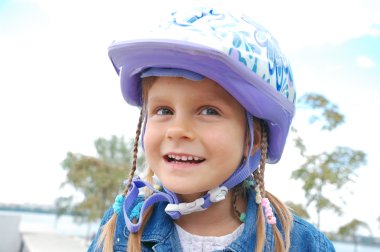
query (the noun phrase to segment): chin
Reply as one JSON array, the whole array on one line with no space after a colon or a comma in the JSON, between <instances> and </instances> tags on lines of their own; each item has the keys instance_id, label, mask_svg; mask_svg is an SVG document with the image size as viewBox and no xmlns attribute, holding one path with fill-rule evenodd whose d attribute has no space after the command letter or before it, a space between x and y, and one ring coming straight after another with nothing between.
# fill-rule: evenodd
<instances>
[{"instance_id":1,"label":"chin","mask_svg":"<svg viewBox=\"0 0 380 252\"><path fill-rule=\"evenodd\" d=\"M199 190L199 186L193 183L189 182L184 183L178 180L174 182L173 181L167 182L169 181L161 181L166 189L167 189L177 194L190 194L201 193L202 191L203 190Z\"/></svg>"}]
</instances>

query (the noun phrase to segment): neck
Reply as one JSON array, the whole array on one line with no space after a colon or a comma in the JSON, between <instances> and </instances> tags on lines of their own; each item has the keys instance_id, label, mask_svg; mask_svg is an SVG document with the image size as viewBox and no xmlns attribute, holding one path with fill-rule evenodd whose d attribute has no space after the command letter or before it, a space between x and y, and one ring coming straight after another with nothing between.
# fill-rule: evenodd
<instances>
[{"instance_id":1,"label":"neck","mask_svg":"<svg viewBox=\"0 0 380 252\"><path fill-rule=\"evenodd\" d=\"M188 232L196 235L207 236L221 236L226 235L231 233L242 224L238 218L234 213L232 201L232 197L233 193L231 191L227 194L226 199L219 202L212 204L207 210L193 213L187 215L183 215L180 219L176 220L176 223ZM246 203L244 199L238 198L236 204L238 209L242 212L246 210ZM183 197L182 195L181 199L185 202L191 202L197 198L191 197Z\"/></svg>"}]
</instances>

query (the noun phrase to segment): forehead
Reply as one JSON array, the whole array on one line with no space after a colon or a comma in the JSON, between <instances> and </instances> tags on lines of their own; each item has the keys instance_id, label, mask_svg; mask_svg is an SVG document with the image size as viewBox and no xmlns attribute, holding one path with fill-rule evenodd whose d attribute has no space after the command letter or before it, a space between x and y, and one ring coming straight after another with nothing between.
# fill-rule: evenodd
<instances>
[{"instance_id":1,"label":"forehead","mask_svg":"<svg viewBox=\"0 0 380 252\"><path fill-rule=\"evenodd\" d=\"M149 88L148 97L150 99L160 95L167 96L175 90L177 94L178 93L182 93L183 95L201 98L203 97L209 99L233 100L237 102L233 97L218 84L212 80L207 78L197 81L195 81L180 77L168 77L156 77L149 85L148 90Z\"/></svg>"}]
</instances>

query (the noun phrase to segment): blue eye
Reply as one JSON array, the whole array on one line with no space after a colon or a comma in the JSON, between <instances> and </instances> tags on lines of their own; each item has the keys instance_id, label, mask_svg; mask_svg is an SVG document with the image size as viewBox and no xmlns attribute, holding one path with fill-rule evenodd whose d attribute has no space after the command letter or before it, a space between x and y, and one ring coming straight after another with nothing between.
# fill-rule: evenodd
<instances>
[{"instance_id":1,"label":"blue eye","mask_svg":"<svg viewBox=\"0 0 380 252\"><path fill-rule=\"evenodd\" d=\"M159 115L171 115L173 114L171 110L167 108L160 108L156 110L156 114Z\"/></svg>"},{"instance_id":2,"label":"blue eye","mask_svg":"<svg viewBox=\"0 0 380 252\"><path fill-rule=\"evenodd\" d=\"M201 114L204 115L220 115L220 114L215 108L209 107L205 107L207 108L202 109Z\"/></svg>"}]
</instances>

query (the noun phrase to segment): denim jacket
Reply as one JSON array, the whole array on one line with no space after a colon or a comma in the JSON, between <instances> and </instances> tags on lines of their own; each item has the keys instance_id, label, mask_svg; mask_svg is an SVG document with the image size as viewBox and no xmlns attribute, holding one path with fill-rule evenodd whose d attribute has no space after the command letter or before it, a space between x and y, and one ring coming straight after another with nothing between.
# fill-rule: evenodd
<instances>
[{"instance_id":1,"label":"denim jacket","mask_svg":"<svg viewBox=\"0 0 380 252\"><path fill-rule=\"evenodd\" d=\"M154 206L155 208L149 220L145 226L142 236L142 251L147 252L153 251L157 252L182 251L180 242L173 220L165 212L166 203L159 203ZM293 225L291 232L291 243L290 252L334 252L335 250L332 244L323 233L319 231L312 225L295 215ZM249 190L245 224L243 234L226 248L219 251L243 252L248 251L252 252L256 245L256 219L258 206L255 202L255 194L254 190ZM114 239L114 244L113 248L115 252L127 252L127 247L129 232L126 227L123 214L119 214L117 221ZM274 237L271 225L266 224L266 240L264 252L270 252L274 251ZM96 243L101 231L99 231L89 248L87 252L100 252L101 250L96 250ZM105 214L101 222L101 226L105 224L111 217L114 209L110 208ZM282 230L280 223L277 223L278 228ZM144 200L140 197L139 201Z\"/></svg>"}]
</instances>

